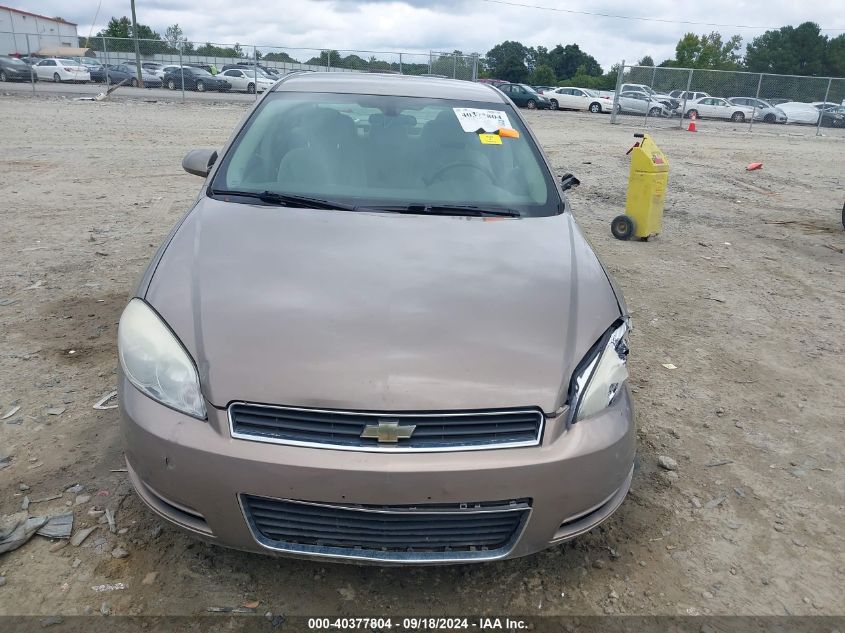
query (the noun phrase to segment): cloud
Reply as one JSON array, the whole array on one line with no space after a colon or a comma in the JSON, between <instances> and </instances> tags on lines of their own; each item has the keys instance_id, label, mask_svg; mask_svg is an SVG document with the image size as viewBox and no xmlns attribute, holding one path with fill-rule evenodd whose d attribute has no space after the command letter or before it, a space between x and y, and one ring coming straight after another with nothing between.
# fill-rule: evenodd
<instances>
[{"instance_id":1,"label":"cloud","mask_svg":"<svg viewBox=\"0 0 845 633\"><path fill-rule=\"evenodd\" d=\"M577 43L606 68L624 58L630 62L649 54L658 62L674 55L674 46L686 32L705 33L716 30L727 37L737 32L747 38L760 34L760 30L628 20L533 9L472 0L290 0L274 5L256 0L205 0L199 13L196 3L188 0L144 0L138 4L138 20L162 34L169 24L179 23L188 38L199 42L255 44L313 51L329 48L344 50L416 52L424 59L430 50L486 53L492 46L507 39L520 41L529 46ZM570 0L564 8L588 12L704 22L719 22L771 26L799 23L811 19L824 27L845 26L837 3L807 5L789 0L766 0L764 12L751 0L709 0L705 3L652 0L637 6L629 0ZM100 12L96 17L97 1L40 0L19 8L49 15L59 15L78 24L81 37L104 27L110 17L129 14L126 0L103 0ZM561 7L557 0L513 0L525 4Z\"/></svg>"}]
</instances>

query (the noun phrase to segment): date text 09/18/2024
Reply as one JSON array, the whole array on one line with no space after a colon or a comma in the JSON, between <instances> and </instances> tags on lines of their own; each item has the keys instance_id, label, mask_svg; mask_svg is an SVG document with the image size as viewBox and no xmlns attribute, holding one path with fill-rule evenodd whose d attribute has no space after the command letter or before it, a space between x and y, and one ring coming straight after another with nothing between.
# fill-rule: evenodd
<instances>
[{"instance_id":1,"label":"date text 09/18/2024","mask_svg":"<svg viewBox=\"0 0 845 633\"><path fill-rule=\"evenodd\" d=\"M482 631L493 630L500 630L509 631L527 629L529 625L527 621L517 618L505 618L484 616L472 618L464 617L405 617L401 618L383 617L313 618L309 618L307 624L309 630L385 630L396 629L400 631L434 630L441 631L478 630Z\"/></svg>"}]
</instances>

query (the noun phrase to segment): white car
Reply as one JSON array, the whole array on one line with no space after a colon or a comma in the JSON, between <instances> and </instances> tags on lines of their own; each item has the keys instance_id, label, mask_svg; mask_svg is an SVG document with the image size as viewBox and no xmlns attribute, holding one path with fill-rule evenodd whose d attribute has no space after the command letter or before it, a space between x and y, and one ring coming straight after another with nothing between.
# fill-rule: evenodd
<instances>
[{"instance_id":1,"label":"white car","mask_svg":"<svg viewBox=\"0 0 845 633\"><path fill-rule=\"evenodd\" d=\"M652 117L659 116L670 116L671 113L668 107L648 94L644 92L636 90L627 90L620 93L617 106L617 113L647 114Z\"/></svg>"},{"instance_id":2,"label":"white car","mask_svg":"<svg viewBox=\"0 0 845 633\"><path fill-rule=\"evenodd\" d=\"M89 70L83 65L71 59L55 58L45 58L32 66L40 80L59 82L89 82L91 79Z\"/></svg>"},{"instance_id":3,"label":"white car","mask_svg":"<svg viewBox=\"0 0 845 633\"><path fill-rule=\"evenodd\" d=\"M239 69L231 68L222 72L218 76L223 78L232 85L231 91L242 91L251 94L258 92L262 92L275 84L276 80L271 78L265 73L259 69L247 68Z\"/></svg>"},{"instance_id":4,"label":"white car","mask_svg":"<svg viewBox=\"0 0 845 633\"><path fill-rule=\"evenodd\" d=\"M815 125L819 122L820 110L812 104L800 102L786 102L776 106L786 114L789 123L794 123Z\"/></svg>"},{"instance_id":5,"label":"white car","mask_svg":"<svg viewBox=\"0 0 845 633\"><path fill-rule=\"evenodd\" d=\"M669 94L659 93L654 90L649 86L644 84L623 84L620 89L620 93L629 92L643 92L645 93L654 100L659 102L671 109L676 108L678 104L678 100L671 97Z\"/></svg>"},{"instance_id":6,"label":"white car","mask_svg":"<svg viewBox=\"0 0 845 633\"><path fill-rule=\"evenodd\" d=\"M734 121L732 122L743 122L754 115L754 108L742 105L734 105L725 99L713 97L705 97L691 101L687 101L684 116L689 118L695 113L696 118L715 118Z\"/></svg>"},{"instance_id":7,"label":"white car","mask_svg":"<svg viewBox=\"0 0 845 633\"><path fill-rule=\"evenodd\" d=\"M583 110L594 113L611 112L613 100L612 97L602 97L599 92L594 90L574 87L562 87L542 92L542 94L550 100L550 109L554 110L561 109Z\"/></svg>"},{"instance_id":8,"label":"white car","mask_svg":"<svg viewBox=\"0 0 845 633\"><path fill-rule=\"evenodd\" d=\"M741 106L748 106L754 108L754 120L769 123L786 123L788 119L787 115L780 108L773 105L764 100L753 97L734 97L727 99L731 104Z\"/></svg>"}]
</instances>

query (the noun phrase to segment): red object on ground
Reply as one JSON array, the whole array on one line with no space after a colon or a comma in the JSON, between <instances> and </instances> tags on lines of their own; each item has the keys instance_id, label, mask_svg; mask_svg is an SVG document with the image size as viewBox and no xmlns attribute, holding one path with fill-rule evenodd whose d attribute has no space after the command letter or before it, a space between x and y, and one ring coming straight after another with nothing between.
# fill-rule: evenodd
<instances>
[{"instance_id":1,"label":"red object on ground","mask_svg":"<svg viewBox=\"0 0 845 633\"><path fill-rule=\"evenodd\" d=\"M694 117L689 124L688 129L687 131L691 132L695 132L697 131Z\"/></svg>"},{"instance_id":2,"label":"red object on ground","mask_svg":"<svg viewBox=\"0 0 845 633\"><path fill-rule=\"evenodd\" d=\"M761 169L763 165L763 163L757 162L753 162L755 163L750 163L746 168L747 171L751 171Z\"/></svg>"}]
</instances>

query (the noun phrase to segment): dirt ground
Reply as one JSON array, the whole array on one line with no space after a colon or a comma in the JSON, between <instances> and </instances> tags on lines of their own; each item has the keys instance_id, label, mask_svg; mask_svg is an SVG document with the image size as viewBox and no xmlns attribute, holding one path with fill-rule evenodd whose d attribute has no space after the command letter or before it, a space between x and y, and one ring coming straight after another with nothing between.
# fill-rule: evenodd
<instances>
[{"instance_id":1,"label":"dirt ground","mask_svg":"<svg viewBox=\"0 0 845 633\"><path fill-rule=\"evenodd\" d=\"M249 104L111 102L94 104L44 97L2 96L0 303L0 417L20 405L20 410L0 422L0 515L17 512L28 495L31 515L72 508L78 528L99 526L80 547L62 547L40 536L0 558L0 614L173 614L191 614L258 601L260 613L385 615L393 613L602 614L845 614L844 497L845 493L845 329L845 237L839 218L845 195L845 139L733 132L730 125L700 122L697 135L672 129L654 132L672 165L663 235L647 243L615 241L608 224L624 207L632 127L608 125L606 117L558 112L529 112L529 119L558 170L574 172L584 184L570 195L578 221L623 289L634 318L631 367L639 437L639 462L630 496L617 514L600 528L573 542L524 559L478 565L431 568L382 568L317 563L244 554L207 545L160 522L132 493L125 476L116 410L95 411L91 405L115 387L116 323L132 288L159 243L196 194L201 181L182 172L179 161L190 147L220 147ZM115 510L117 534L88 513L91 507ZM678 460L677 476L657 467L659 454ZM86 490L43 502L78 482ZM744 171L753 160L765 163L761 171ZM118 545L129 553L124 559L111 556Z\"/></svg>"}]
</instances>

